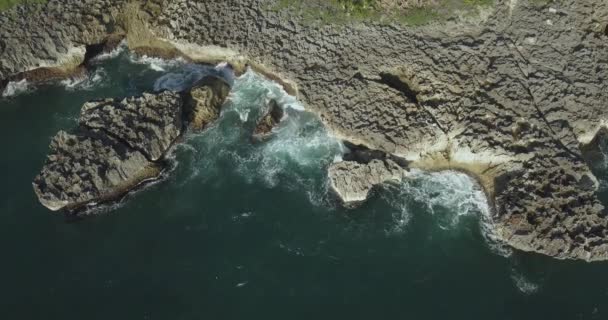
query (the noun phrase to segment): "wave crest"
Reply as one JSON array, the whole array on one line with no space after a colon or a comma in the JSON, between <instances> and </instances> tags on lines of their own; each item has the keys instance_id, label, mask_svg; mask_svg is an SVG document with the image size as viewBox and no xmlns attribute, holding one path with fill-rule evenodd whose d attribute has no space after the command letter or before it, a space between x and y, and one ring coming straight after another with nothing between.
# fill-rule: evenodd
<instances>
[{"instance_id":1,"label":"wave crest","mask_svg":"<svg viewBox=\"0 0 608 320\"><path fill-rule=\"evenodd\" d=\"M2 97L6 98L11 97L13 97L28 91L30 87L28 81L24 79L20 81L10 81L2 93Z\"/></svg>"}]
</instances>

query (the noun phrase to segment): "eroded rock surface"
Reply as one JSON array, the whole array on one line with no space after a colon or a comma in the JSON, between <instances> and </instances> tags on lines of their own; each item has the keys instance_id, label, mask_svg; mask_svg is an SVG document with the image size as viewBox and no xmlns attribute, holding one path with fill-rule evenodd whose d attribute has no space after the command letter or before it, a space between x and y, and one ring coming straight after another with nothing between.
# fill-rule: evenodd
<instances>
[{"instance_id":1,"label":"eroded rock surface","mask_svg":"<svg viewBox=\"0 0 608 320\"><path fill-rule=\"evenodd\" d=\"M40 173L35 179L33 185L40 202L53 211L64 209L75 210L87 205L117 199L144 181L158 177L164 165L160 160L181 133L182 125L182 97L177 93L166 91L156 94L145 93L141 96L121 99L109 99L84 103L79 121L80 125L73 134L60 131L52 141L48 158Z\"/></svg>"},{"instance_id":2,"label":"eroded rock surface","mask_svg":"<svg viewBox=\"0 0 608 320\"><path fill-rule=\"evenodd\" d=\"M391 182L396 183L401 182L403 175L403 169L393 161L389 160L381 161L383 160L374 159L367 163L361 163L353 161L345 161L336 163L330 166L328 174L331 188L337 194L344 205L348 207L354 207L367 200L371 192L374 187L382 184Z\"/></svg>"},{"instance_id":3,"label":"eroded rock surface","mask_svg":"<svg viewBox=\"0 0 608 320\"><path fill-rule=\"evenodd\" d=\"M272 133L273 128L275 128L280 122L284 115L284 111L282 107L273 98L268 104L264 110L260 119L257 123L253 133L253 141L262 141L268 139Z\"/></svg>"},{"instance_id":4,"label":"eroded rock surface","mask_svg":"<svg viewBox=\"0 0 608 320\"><path fill-rule=\"evenodd\" d=\"M160 166L148 160L144 154L113 138L97 130L86 130L73 133L61 131L56 135L51 144L48 159L40 174L35 179L33 185L40 202L50 210L57 211L62 209L73 210L94 202L102 202L118 198L125 193L145 180L157 177L160 173Z\"/></svg>"},{"instance_id":5,"label":"eroded rock surface","mask_svg":"<svg viewBox=\"0 0 608 320\"><path fill-rule=\"evenodd\" d=\"M178 94L168 91L157 94L145 93L139 97L132 97L120 99L107 99L99 101L88 102L84 104L81 110L80 121L80 126L99 130L122 141L130 147L141 152L152 161L156 161L160 159L182 132L182 97Z\"/></svg>"},{"instance_id":6,"label":"eroded rock surface","mask_svg":"<svg viewBox=\"0 0 608 320\"><path fill-rule=\"evenodd\" d=\"M211 76L207 76L197 83L190 91L190 99L188 105L188 116L189 125L193 130L198 131L202 130L212 122L218 119L221 111L221 108L230 90L230 86L223 80L217 77Z\"/></svg>"},{"instance_id":7,"label":"eroded rock surface","mask_svg":"<svg viewBox=\"0 0 608 320\"><path fill-rule=\"evenodd\" d=\"M579 147L593 140L598 127L608 119L606 80L608 72L608 38L604 32L608 15L608 2L600 0L517 1L499 0L486 18L471 22L450 22L419 28L396 24L356 23L336 27L307 23L295 13L283 10L269 10L279 0L204 0L155 1L159 6L147 11L152 18L148 24L155 34L177 43L224 47L265 65L297 83L300 98L317 112L334 133L346 140L405 158L410 166L427 169L463 169L482 180L493 206L492 219L504 241L517 249L537 252L560 258L595 260L607 259L608 218L593 189L593 177ZM0 78L35 67L42 62L57 61L71 48L100 37L118 24L112 19L120 8L119 1L106 0L68 1L50 0L41 11L15 10L0 14ZM46 23L48 15L54 17L54 24Z\"/></svg>"}]
</instances>

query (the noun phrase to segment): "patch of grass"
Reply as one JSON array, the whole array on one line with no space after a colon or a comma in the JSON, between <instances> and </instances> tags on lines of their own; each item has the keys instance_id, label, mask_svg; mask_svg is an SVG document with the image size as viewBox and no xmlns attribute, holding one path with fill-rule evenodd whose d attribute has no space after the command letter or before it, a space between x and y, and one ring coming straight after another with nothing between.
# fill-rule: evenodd
<instances>
[{"instance_id":1,"label":"patch of grass","mask_svg":"<svg viewBox=\"0 0 608 320\"><path fill-rule=\"evenodd\" d=\"M399 16L399 21L407 25L414 26L418 26L427 24L433 21L439 19L440 15L437 11L430 8L416 8L411 10L406 14Z\"/></svg>"},{"instance_id":2,"label":"patch of grass","mask_svg":"<svg viewBox=\"0 0 608 320\"><path fill-rule=\"evenodd\" d=\"M2 11L10 8L16 5L21 4L38 4L47 2L47 0L0 0L0 11Z\"/></svg>"}]
</instances>

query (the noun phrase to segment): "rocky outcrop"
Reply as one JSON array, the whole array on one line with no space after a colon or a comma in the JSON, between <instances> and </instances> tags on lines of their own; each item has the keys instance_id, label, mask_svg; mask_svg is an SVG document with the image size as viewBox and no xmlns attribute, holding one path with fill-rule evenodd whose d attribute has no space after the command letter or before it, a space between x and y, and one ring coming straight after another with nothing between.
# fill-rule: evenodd
<instances>
[{"instance_id":1,"label":"rocky outcrop","mask_svg":"<svg viewBox=\"0 0 608 320\"><path fill-rule=\"evenodd\" d=\"M221 108L230 90L229 86L223 79L212 76L207 76L199 81L190 91L188 104L187 117L190 128L196 131L202 130L219 117L221 110Z\"/></svg>"},{"instance_id":2,"label":"rocky outcrop","mask_svg":"<svg viewBox=\"0 0 608 320\"><path fill-rule=\"evenodd\" d=\"M149 161L144 154L131 148L124 143L98 130L79 130L73 133L61 131L56 135L51 144L48 159L41 172L34 180L34 189L41 203L50 210L76 210L88 205L117 199L144 181L158 177L162 169L160 165Z\"/></svg>"},{"instance_id":3,"label":"rocky outcrop","mask_svg":"<svg viewBox=\"0 0 608 320\"><path fill-rule=\"evenodd\" d=\"M230 89L223 80L215 77L206 77L189 91L181 93L166 91L155 93L144 93L140 96L123 98L98 100L85 103L81 109L78 128L71 133L60 131L52 141L48 158L40 173L33 182L34 189L41 203L52 211L64 210L77 212L82 208L118 199L144 182L158 178L167 165L166 155L169 150L180 138L190 124L195 131L203 127L195 126L188 119L193 116L196 120L203 114L213 113L213 117L206 117L204 124L208 124L216 119Z\"/></svg>"},{"instance_id":4,"label":"rocky outcrop","mask_svg":"<svg viewBox=\"0 0 608 320\"><path fill-rule=\"evenodd\" d=\"M59 132L52 141L48 158L41 172L34 180L34 189L41 203L53 211L64 209L75 210L85 206L117 199L146 180L157 178L164 166L162 158L172 144L182 132L182 97L177 93L166 91L156 94L146 93L142 96L122 99L109 99L84 103L79 121L80 125L73 133Z\"/></svg>"},{"instance_id":5,"label":"rocky outcrop","mask_svg":"<svg viewBox=\"0 0 608 320\"><path fill-rule=\"evenodd\" d=\"M257 123L254 129L253 135L252 137L254 142L259 142L263 141L267 139L272 135L272 131L280 122L284 115L284 111L282 107L278 104L276 100L272 99L265 108L262 114L262 116Z\"/></svg>"},{"instance_id":6,"label":"rocky outcrop","mask_svg":"<svg viewBox=\"0 0 608 320\"><path fill-rule=\"evenodd\" d=\"M330 166L328 173L331 188L337 195L344 205L351 208L361 204L368 199L373 188L382 184L391 182L394 183L401 182L403 175L403 169L393 161L389 160L382 161L377 159L374 159L367 163L361 163L353 161L345 161L336 163Z\"/></svg>"},{"instance_id":7,"label":"rocky outcrop","mask_svg":"<svg viewBox=\"0 0 608 320\"><path fill-rule=\"evenodd\" d=\"M409 164L406 160L391 154L378 150L373 150L361 145L357 145L347 141L342 141L347 150L343 157L343 161L332 164L328 171L328 176L332 190L343 204L347 207L352 208L361 204L370 197L373 188L385 183L397 183L402 181L403 175Z\"/></svg>"},{"instance_id":8,"label":"rocky outcrop","mask_svg":"<svg viewBox=\"0 0 608 320\"><path fill-rule=\"evenodd\" d=\"M132 97L119 100L113 99L107 99L99 101L87 102L82 106L80 118L80 126L103 131L121 141L125 142L130 148L141 152L152 161L156 161L162 158L165 153L182 132L182 109L183 103L181 95L168 91L157 94L144 93L142 97Z\"/></svg>"},{"instance_id":9,"label":"rocky outcrop","mask_svg":"<svg viewBox=\"0 0 608 320\"><path fill-rule=\"evenodd\" d=\"M608 221L606 211L593 190L593 176L579 146L593 140L601 123L607 119L605 77L608 72L606 57L608 42L604 30L608 15L608 2L598 0L585 1L565 0L547 2L498 0L486 19L469 22L448 22L415 29L400 24L352 23L335 28L305 21L297 12L271 9L275 0L245 0L234 2L219 0L198 1L190 0L158 1L161 5L142 11L151 18L144 23L138 20L123 24L114 23L123 4L110 0L61 1L49 0L42 11L20 9L0 14L0 78L47 64L57 63L73 48L83 44L98 43L106 34L123 25L134 48L155 45L177 48L190 56L197 50L186 50L191 43L195 49L215 46L200 57L257 62L296 82L299 98L319 114L334 134L346 140L407 159L408 166L430 170L457 169L468 172L483 183L493 207L492 221L505 242L518 249L537 252L564 259L602 260L607 258L603 239L608 239ZM159 44L151 35L167 39ZM53 17L54 23L45 26L48 17Z\"/></svg>"}]
</instances>

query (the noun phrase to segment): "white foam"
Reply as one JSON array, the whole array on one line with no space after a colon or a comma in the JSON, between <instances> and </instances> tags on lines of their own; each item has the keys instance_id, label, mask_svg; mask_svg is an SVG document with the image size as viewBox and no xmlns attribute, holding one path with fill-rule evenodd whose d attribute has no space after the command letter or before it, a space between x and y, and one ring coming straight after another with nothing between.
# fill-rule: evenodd
<instances>
[{"instance_id":1,"label":"white foam","mask_svg":"<svg viewBox=\"0 0 608 320\"><path fill-rule=\"evenodd\" d=\"M126 51L127 47L126 40L122 40L116 48L109 52L101 54L92 59L94 63L95 62L103 61L115 58L121 54L122 53Z\"/></svg>"},{"instance_id":2,"label":"white foam","mask_svg":"<svg viewBox=\"0 0 608 320\"><path fill-rule=\"evenodd\" d=\"M428 172L417 170L411 170L397 192L402 197L411 197L417 202L425 206L429 212L435 216L440 228L444 230L456 230L462 218L468 216L477 215L480 220L480 231L487 245L494 254L509 258L512 254L512 250L496 233L492 220L490 207L485 193L475 180L464 173L454 171ZM402 229L409 220L409 213L405 205L406 201L402 200L398 202L393 200L392 206L396 208L398 212L403 212L403 214L396 214L395 219L396 229Z\"/></svg>"},{"instance_id":3,"label":"white foam","mask_svg":"<svg viewBox=\"0 0 608 320\"><path fill-rule=\"evenodd\" d=\"M463 173L454 171L429 172L413 169L405 173L405 177L402 183L397 185L387 185L382 197L393 209L393 224L388 233L400 233L406 230L411 218L411 203L413 202L426 207L426 211L434 216L435 221L440 229L448 231L458 230L459 225L463 217L477 215L480 219L480 226L482 234L493 251L504 250L497 238L492 233L493 228L489 224L490 220L490 209L484 192L474 179Z\"/></svg>"},{"instance_id":4,"label":"white foam","mask_svg":"<svg viewBox=\"0 0 608 320\"><path fill-rule=\"evenodd\" d=\"M495 227L489 214L482 214L480 218L481 233L483 237L488 248L496 255L501 256L505 258L509 258L513 255L513 251L512 247L507 244L502 238L497 235Z\"/></svg>"},{"instance_id":5,"label":"white foam","mask_svg":"<svg viewBox=\"0 0 608 320\"><path fill-rule=\"evenodd\" d=\"M526 295L530 295L536 293L539 289L539 285L534 283L530 280L526 278L523 274L518 272L514 269L513 268L511 275L511 279L512 279L514 284L520 292L521 292Z\"/></svg>"},{"instance_id":6,"label":"white foam","mask_svg":"<svg viewBox=\"0 0 608 320\"><path fill-rule=\"evenodd\" d=\"M452 225L458 223L459 217L474 213L489 214L489 207L484 192L471 177L463 173L454 171L430 172L425 172L418 170L412 170L405 176L411 178L405 180L404 186L414 197L419 202L426 204L432 214L438 208L448 209L455 213L452 221ZM417 180L417 183L412 183L411 179Z\"/></svg>"},{"instance_id":7,"label":"white foam","mask_svg":"<svg viewBox=\"0 0 608 320\"><path fill-rule=\"evenodd\" d=\"M166 90L181 91L187 89L206 76L211 75L217 76L225 80L230 86L234 81L234 74L231 68L225 63L220 64L214 67L205 65L185 63L176 70L166 74L161 77L155 82L154 87L155 91ZM173 68L176 66L170 66Z\"/></svg>"},{"instance_id":8,"label":"white foam","mask_svg":"<svg viewBox=\"0 0 608 320\"><path fill-rule=\"evenodd\" d=\"M61 81L61 83L68 91L83 90L92 90L97 88L103 85L104 80L107 78L107 74L103 68L98 68L93 72L81 77L66 79Z\"/></svg>"},{"instance_id":9,"label":"white foam","mask_svg":"<svg viewBox=\"0 0 608 320\"><path fill-rule=\"evenodd\" d=\"M393 209L392 214L392 219L393 223L388 231L388 234L401 234L406 231L406 227L408 226L410 221L412 217L409 206L407 201L404 201L404 196L406 196L400 186L391 185L387 185L387 192L382 193L383 199L388 202Z\"/></svg>"},{"instance_id":10,"label":"white foam","mask_svg":"<svg viewBox=\"0 0 608 320\"><path fill-rule=\"evenodd\" d=\"M312 203L318 204L322 202L327 191L324 180L323 167L329 165L336 157L341 155L341 143L336 139L328 135L318 118L312 114L305 112L295 98L290 96L277 84L252 71L248 71L236 80L218 121L202 133L193 136L190 143L202 150L204 155L194 161L201 171L206 173L199 178L206 179L227 167L237 173L246 183L260 185L267 188L273 188L280 184L283 188L305 191ZM254 144L250 142L252 128L271 99L276 100L289 116L283 118L279 126L273 130L273 136L268 140Z\"/></svg>"},{"instance_id":11,"label":"white foam","mask_svg":"<svg viewBox=\"0 0 608 320\"><path fill-rule=\"evenodd\" d=\"M164 72L168 69L177 67L181 65L186 64L186 62L183 58L171 59L165 59L146 56L148 55L139 56L132 54L130 56L130 62L138 64L144 64L148 66L152 70L159 72Z\"/></svg>"},{"instance_id":12,"label":"white foam","mask_svg":"<svg viewBox=\"0 0 608 320\"><path fill-rule=\"evenodd\" d=\"M15 82L12 81L8 83L6 87L2 93L2 97L13 97L25 92L27 92L29 88L29 84L26 79L23 79L23 80Z\"/></svg>"}]
</instances>

